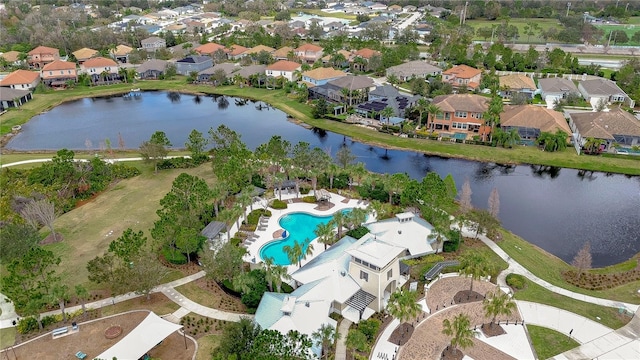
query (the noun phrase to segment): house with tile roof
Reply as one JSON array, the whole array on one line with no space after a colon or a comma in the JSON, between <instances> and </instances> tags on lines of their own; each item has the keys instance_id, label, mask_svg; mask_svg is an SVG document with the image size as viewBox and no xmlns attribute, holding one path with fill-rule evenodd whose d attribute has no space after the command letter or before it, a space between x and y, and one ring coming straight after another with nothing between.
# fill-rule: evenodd
<instances>
[{"instance_id":1,"label":"house with tile roof","mask_svg":"<svg viewBox=\"0 0 640 360\"><path fill-rule=\"evenodd\" d=\"M238 60L245 56L245 52L249 49L243 46L234 44L230 46L227 50L227 55L230 60Z\"/></svg>"},{"instance_id":2,"label":"house with tile roof","mask_svg":"<svg viewBox=\"0 0 640 360\"><path fill-rule=\"evenodd\" d=\"M534 80L530 77L522 74L509 74L511 75L499 76L500 93L501 97L506 98L511 98L514 93L518 93L525 94L528 98L532 98L537 90Z\"/></svg>"},{"instance_id":3,"label":"house with tile roof","mask_svg":"<svg viewBox=\"0 0 640 360\"><path fill-rule=\"evenodd\" d=\"M288 46L283 47L276 50L272 53L274 60L287 60L289 59L289 55L292 54L295 58L295 53L293 48Z\"/></svg>"},{"instance_id":4,"label":"house with tile roof","mask_svg":"<svg viewBox=\"0 0 640 360\"><path fill-rule=\"evenodd\" d=\"M416 61L411 61L395 66L389 67L386 71L386 76L395 75L400 81L405 82L413 78L427 79L429 77L436 76L442 74L442 69L421 60L414 60Z\"/></svg>"},{"instance_id":5,"label":"house with tile roof","mask_svg":"<svg viewBox=\"0 0 640 360\"><path fill-rule=\"evenodd\" d=\"M176 70L177 73L183 75L188 75L193 72L199 72L204 70L213 66L213 60L210 56L202 55L191 55L175 62Z\"/></svg>"},{"instance_id":6,"label":"house with tile roof","mask_svg":"<svg viewBox=\"0 0 640 360\"><path fill-rule=\"evenodd\" d=\"M320 67L302 73L302 81L306 83L308 87L323 85L330 81L334 80L347 75L345 72L328 67L329 68Z\"/></svg>"},{"instance_id":7,"label":"house with tile roof","mask_svg":"<svg viewBox=\"0 0 640 360\"><path fill-rule=\"evenodd\" d=\"M142 40L141 41L141 45L142 49L148 52L154 52L158 50L166 48L166 42L165 40L161 38L156 36L151 36L153 37L146 38Z\"/></svg>"},{"instance_id":8,"label":"house with tile roof","mask_svg":"<svg viewBox=\"0 0 640 360\"><path fill-rule=\"evenodd\" d=\"M166 70L168 63L167 61L158 59L151 59L146 61L137 67L136 70L140 79L146 79L151 80L160 79Z\"/></svg>"},{"instance_id":9,"label":"house with tile roof","mask_svg":"<svg viewBox=\"0 0 640 360\"><path fill-rule=\"evenodd\" d=\"M226 52L226 49L224 45L219 44L211 42L198 46L193 50L200 55L214 56L213 55L213 54L220 50Z\"/></svg>"},{"instance_id":10,"label":"house with tile roof","mask_svg":"<svg viewBox=\"0 0 640 360\"><path fill-rule=\"evenodd\" d=\"M554 78L544 78L538 80L538 86L543 100L545 100L549 97L560 99L564 99L570 94L580 95L580 93L578 89L575 84L571 80L559 77Z\"/></svg>"},{"instance_id":11,"label":"house with tile roof","mask_svg":"<svg viewBox=\"0 0 640 360\"><path fill-rule=\"evenodd\" d=\"M116 48L110 51L111 56L115 58L115 60L120 62L121 63L128 63L128 59L129 55L133 50L133 48L125 45L120 44L116 46Z\"/></svg>"},{"instance_id":12,"label":"house with tile roof","mask_svg":"<svg viewBox=\"0 0 640 360\"><path fill-rule=\"evenodd\" d=\"M34 49L28 52L27 57L27 61L30 68L39 69L43 68L47 64L60 59L59 51L58 49L44 46L39 46Z\"/></svg>"},{"instance_id":13,"label":"house with tile roof","mask_svg":"<svg viewBox=\"0 0 640 360\"><path fill-rule=\"evenodd\" d=\"M48 86L55 87L65 87L68 81L77 82L78 78L77 63L59 60L56 60L46 65L41 69L40 74L43 83Z\"/></svg>"},{"instance_id":14,"label":"house with tile roof","mask_svg":"<svg viewBox=\"0 0 640 360\"><path fill-rule=\"evenodd\" d=\"M371 59L376 56L381 56L381 52L367 48L363 48L351 53L351 55L347 58L350 63L352 68L357 71L366 71L370 70L368 65Z\"/></svg>"},{"instance_id":15,"label":"house with tile roof","mask_svg":"<svg viewBox=\"0 0 640 360\"><path fill-rule=\"evenodd\" d=\"M1 54L0 53L0 58L4 59L8 64L12 65L16 65L20 64L20 52L11 50L13 51L11 51L5 52Z\"/></svg>"},{"instance_id":16,"label":"house with tile roof","mask_svg":"<svg viewBox=\"0 0 640 360\"><path fill-rule=\"evenodd\" d=\"M579 82L578 89L586 101L596 105L599 101L603 101L606 103L613 103L618 102L623 103L632 108L634 107L635 103L615 82L608 79L600 78L596 78L594 79L586 80Z\"/></svg>"},{"instance_id":17,"label":"house with tile roof","mask_svg":"<svg viewBox=\"0 0 640 360\"><path fill-rule=\"evenodd\" d=\"M0 81L0 87L23 90L33 90L39 84L40 80L40 73L36 71L32 71L20 69L10 73Z\"/></svg>"},{"instance_id":18,"label":"house with tile roof","mask_svg":"<svg viewBox=\"0 0 640 360\"><path fill-rule=\"evenodd\" d=\"M612 151L614 148L614 144L623 148L630 148L634 146L640 146L640 121L633 115L628 112L621 109L617 109L609 112L598 112L570 113L569 125L573 132L575 150L580 154L583 150L588 138L604 140L599 151Z\"/></svg>"},{"instance_id":19,"label":"house with tile roof","mask_svg":"<svg viewBox=\"0 0 640 360\"><path fill-rule=\"evenodd\" d=\"M454 88L459 87L465 86L470 89L474 90L478 88L481 80L482 72L478 69L471 67L467 65L459 65L451 68L442 72L442 81L451 84Z\"/></svg>"},{"instance_id":20,"label":"house with tile roof","mask_svg":"<svg viewBox=\"0 0 640 360\"><path fill-rule=\"evenodd\" d=\"M265 293L256 312L255 319L263 328L283 331L296 330L309 336L324 324L337 325L329 316L333 311L355 323L368 318L375 313L384 309L392 293L408 281L406 268L400 263L401 259L423 256L434 252L441 246L431 236L433 228L429 223L410 212L397 214L394 218L379 221L365 225L370 232L359 239L346 236L290 275L299 287L292 294Z\"/></svg>"},{"instance_id":21,"label":"house with tile roof","mask_svg":"<svg viewBox=\"0 0 640 360\"><path fill-rule=\"evenodd\" d=\"M264 51L270 54L273 54L276 50L273 48L263 45L257 45L256 47L250 48L245 51L245 55L256 55L261 52Z\"/></svg>"},{"instance_id":22,"label":"house with tile roof","mask_svg":"<svg viewBox=\"0 0 640 360\"><path fill-rule=\"evenodd\" d=\"M440 108L441 113L435 116L429 115L427 122L427 127L432 131L438 132L442 135L448 135L453 136L457 134L463 135L467 137L476 135L481 136L487 135L490 131L489 127L484 125L483 114L487 110L490 99L479 95L469 94L452 94L436 96L431 103Z\"/></svg>"},{"instance_id":23,"label":"house with tile roof","mask_svg":"<svg viewBox=\"0 0 640 360\"><path fill-rule=\"evenodd\" d=\"M319 46L312 44L307 43L300 46L294 50L295 55L302 61L308 63L314 63L319 60L323 57L323 48Z\"/></svg>"},{"instance_id":24,"label":"house with tile roof","mask_svg":"<svg viewBox=\"0 0 640 360\"><path fill-rule=\"evenodd\" d=\"M269 65L265 69L265 75L272 77L283 77L290 81L297 81L295 73L301 70L301 64L296 62L285 60L279 60L273 64Z\"/></svg>"},{"instance_id":25,"label":"house with tile roof","mask_svg":"<svg viewBox=\"0 0 640 360\"><path fill-rule=\"evenodd\" d=\"M542 132L555 133L559 130L569 135L572 133L567 121L562 113L549 108L532 105L519 105L515 106L505 106L504 110L500 115L500 126L503 131L507 132L513 129L517 130L520 137L526 144L536 140Z\"/></svg>"},{"instance_id":26,"label":"house with tile roof","mask_svg":"<svg viewBox=\"0 0 640 360\"><path fill-rule=\"evenodd\" d=\"M89 75L94 82L102 81L109 82L120 80L120 76L118 72L119 68L118 63L112 59L101 57L89 58L80 65L80 71L81 71Z\"/></svg>"},{"instance_id":27,"label":"house with tile roof","mask_svg":"<svg viewBox=\"0 0 640 360\"><path fill-rule=\"evenodd\" d=\"M80 49L73 52L72 53L79 65L80 65L85 62L85 61L98 55L99 52L96 50L88 48L84 48Z\"/></svg>"}]
</instances>

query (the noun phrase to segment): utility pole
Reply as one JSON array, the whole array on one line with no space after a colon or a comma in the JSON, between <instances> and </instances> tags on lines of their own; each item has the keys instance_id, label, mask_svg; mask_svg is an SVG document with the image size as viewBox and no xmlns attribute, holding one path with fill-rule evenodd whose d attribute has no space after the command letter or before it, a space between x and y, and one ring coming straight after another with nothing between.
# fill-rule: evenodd
<instances>
[{"instance_id":1,"label":"utility pole","mask_svg":"<svg viewBox=\"0 0 640 360\"><path fill-rule=\"evenodd\" d=\"M567 18L569 14L569 10L571 6L571 2L568 2L567 5L567 9L566 16Z\"/></svg>"}]
</instances>

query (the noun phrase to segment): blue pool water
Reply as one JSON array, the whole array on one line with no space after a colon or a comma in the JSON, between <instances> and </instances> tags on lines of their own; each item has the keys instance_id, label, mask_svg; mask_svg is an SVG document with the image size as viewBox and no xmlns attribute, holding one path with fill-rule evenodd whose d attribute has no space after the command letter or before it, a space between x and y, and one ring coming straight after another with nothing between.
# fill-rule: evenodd
<instances>
[{"instance_id":1,"label":"blue pool water","mask_svg":"<svg viewBox=\"0 0 640 360\"><path fill-rule=\"evenodd\" d=\"M287 237L281 240L275 240L268 243L260 249L260 257L264 260L268 258L273 258L274 264L281 265L289 265L291 264L286 254L283 249L285 245L293 246L295 241L303 245L303 254L308 249L308 242L316 238L314 231L319 224L326 224L331 220L333 215L319 216L301 212L294 212L283 216L279 221L279 225L288 233ZM343 213L349 212L351 209L344 209Z\"/></svg>"}]
</instances>

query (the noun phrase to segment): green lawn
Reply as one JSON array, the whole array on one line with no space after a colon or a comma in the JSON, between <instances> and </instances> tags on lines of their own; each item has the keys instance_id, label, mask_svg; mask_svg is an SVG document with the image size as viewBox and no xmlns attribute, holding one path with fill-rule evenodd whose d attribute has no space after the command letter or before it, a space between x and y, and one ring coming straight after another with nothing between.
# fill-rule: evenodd
<instances>
[{"instance_id":1,"label":"green lawn","mask_svg":"<svg viewBox=\"0 0 640 360\"><path fill-rule=\"evenodd\" d=\"M567 263L536 246L526 241L507 231L503 231L503 239L497 243L509 256L540 278L554 285L576 292L597 297L637 304L640 304L640 297L637 292L640 287L640 281L636 281L611 289L595 291L587 290L574 286L568 283L563 279L561 273L571 268ZM615 265L601 269L591 270L595 272L606 273L625 271L634 267L636 263L635 258L631 260Z\"/></svg>"},{"instance_id":2,"label":"green lawn","mask_svg":"<svg viewBox=\"0 0 640 360\"><path fill-rule=\"evenodd\" d=\"M537 23L541 29L545 30L554 27L560 31L563 27L556 19L524 18L518 18L509 20L509 25L513 25L517 27L519 32L519 37L516 41L516 43L545 43L545 40L539 36L539 31L536 31L535 34L530 37L526 35L524 27L529 25L532 23ZM501 21L492 21L480 19L475 19L473 20L467 20L466 23L475 29L482 27L490 27L494 25L501 25ZM476 34L474 40L480 40L485 41L491 39L486 39L479 37Z\"/></svg>"},{"instance_id":3,"label":"green lawn","mask_svg":"<svg viewBox=\"0 0 640 360\"><path fill-rule=\"evenodd\" d=\"M109 243L121 235L124 230L131 227L134 231L143 230L151 242L149 231L157 217L155 212L159 207L159 201L170 189L174 178L183 172L202 177L211 183L211 164L207 163L196 169L186 169L164 170L155 175L151 169L151 165L139 162L140 166L148 168L142 174L134 178L124 180L109 189L99 196L80 207L60 216L55 223L55 228L65 237L62 242L44 246L62 258L59 271L68 285L86 284L92 288L96 285L87 283L87 276L86 263L95 257L103 254L108 247ZM173 274L170 280L180 276Z\"/></svg>"},{"instance_id":4,"label":"green lawn","mask_svg":"<svg viewBox=\"0 0 640 360\"><path fill-rule=\"evenodd\" d=\"M603 41L605 46L609 39L609 33L612 31L619 30L624 31L627 35L630 41L624 44L632 44L637 45L637 43L632 43L631 39L635 32L640 32L640 24L625 24L617 25L604 24L600 25L594 25L598 28L604 31ZM615 44L614 43L614 39L612 37L611 41L611 45ZM618 42L617 45L622 45L622 43Z\"/></svg>"},{"instance_id":5,"label":"green lawn","mask_svg":"<svg viewBox=\"0 0 640 360\"><path fill-rule=\"evenodd\" d=\"M579 343L571 338L561 333L551 329L534 325L526 325L533 346L539 359L547 359L579 346Z\"/></svg>"},{"instance_id":6,"label":"green lawn","mask_svg":"<svg viewBox=\"0 0 640 360\"><path fill-rule=\"evenodd\" d=\"M629 24L633 24L640 25L640 16L636 16L634 17L630 17L628 21Z\"/></svg>"},{"instance_id":7,"label":"green lawn","mask_svg":"<svg viewBox=\"0 0 640 360\"><path fill-rule=\"evenodd\" d=\"M340 12L332 13L325 12L320 9L293 9L292 16L297 16L298 12L301 12L313 15L315 15L323 17L330 17L351 20L355 20L356 16L354 15Z\"/></svg>"},{"instance_id":8,"label":"green lawn","mask_svg":"<svg viewBox=\"0 0 640 360\"><path fill-rule=\"evenodd\" d=\"M3 154L0 157L0 164L8 164L21 161L35 159L49 159L56 155L54 151L43 153L39 153L19 152ZM105 159L109 157L105 152L85 151L75 151L75 159L89 159L94 157L98 153L100 157ZM113 158L136 158L141 157L140 153L134 150L130 150L126 151L115 151L113 154ZM177 150L168 152L168 156L181 156L190 155L190 152L181 150ZM18 168L27 168L41 165L43 163L32 163L34 164L18 165ZM135 162L128 162L126 164L135 165Z\"/></svg>"},{"instance_id":9,"label":"green lawn","mask_svg":"<svg viewBox=\"0 0 640 360\"><path fill-rule=\"evenodd\" d=\"M196 360L211 360L211 355L214 349L218 347L220 341L221 335L215 335L211 334L213 335L208 335L204 336L197 340L198 346L198 351L196 355Z\"/></svg>"},{"instance_id":10,"label":"green lawn","mask_svg":"<svg viewBox=\"0 0 640 360\"><path fill-rule=\"evenodd\" d=\"M600 323L613 329L617 329L625 325L630 319L630 317L625 317L619 314L617 309L598 305L578 300L552 292L526 279L526 288L515 292L514 299L521 300L544 304L566 310Z\"/></svg>"},{"instance_id":11,"label":"green lawn","mask_svg":"<svg viewBox=\"0 0 640 360\"><path fill-rule=\"evenodd\" d=\"M9 346L10 346L14 345L16 337L16 331L15 327L8 327L10 328L6 328L0 329L0 349L3 349Z\"/></svg>"}]
</instances>

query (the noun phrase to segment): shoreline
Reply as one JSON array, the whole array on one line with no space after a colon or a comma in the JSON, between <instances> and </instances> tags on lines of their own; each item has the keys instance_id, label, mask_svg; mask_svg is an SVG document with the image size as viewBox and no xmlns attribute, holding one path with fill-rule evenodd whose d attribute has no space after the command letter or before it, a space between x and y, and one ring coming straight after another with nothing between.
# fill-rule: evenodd
<instances>
[{"instance_id":1,"label":"shoreline","mask_svg":"<svg viewBox=\"0 0 640 360\"><path fill-rule=\"evenodd\" d=\"M250 87L240 88L234 85L221 87L188 84L177 80L150 80L129 84L118 84L99 87L64 90L70 91L69 96L61 97L63 92L51 92L39 95L53 98L41 100L45 104L37 105L24 116L17 115L7 120L7 114L0 117L0 124L5 132L0 139L0 153L28 153L33 151L7 149L6 145L13 135L5 128L25 124L32 118L66 102L87 98L96 98L122 95L129 92L132 86L137 86L143 91L160 91L177 92L182 94L203 96L220 95L238 97L267 103L287 114L288 120L305 127L314 127L349 137L358 142L391 150L412 151L430 156L459 159L510 166L515 165L538 165L606 173L613 173L634 176L640 175L640 163L637 159L625 158L599 157L575 154L571 146L563 152L545 153L536 148L526 149L528 147L508 149L478 145L451 143L425 139L403 138L368 129L359 128L349 124L327 119L314 119L309 115L310 106L274 94L286 95L280 90L255 89ZM37 153L48 150L32 150ZM28 106L36 100L22 106Z\"/></svg>"}]
</instances>

